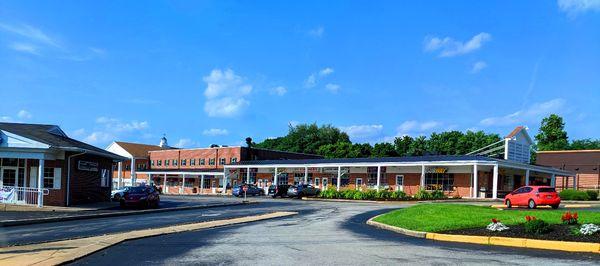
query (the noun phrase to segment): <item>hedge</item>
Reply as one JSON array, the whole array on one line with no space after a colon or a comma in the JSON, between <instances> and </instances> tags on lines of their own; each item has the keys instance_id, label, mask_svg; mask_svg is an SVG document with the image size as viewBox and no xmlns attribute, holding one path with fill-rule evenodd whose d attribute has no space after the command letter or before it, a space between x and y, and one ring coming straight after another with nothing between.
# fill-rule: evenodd
<instances>
[{"instance_id":1,"label":"hedge","mask_svg":"<svg viewBox=\"0 0 600 266\"><path fill-rule=\"evenodd\" d=\"M562 201L563 200L578 200L583 201L590 200L591 198L589 194L585 191L579 190L569 189L565 189L560 192L559 195Z\"/></svg>"},{"instance_id":2,"label":"hedge","mask_svg":"<svg viewBox=\"0 0 600 266\"><path fill-rule=\"evenodd\" d=\"M428 200L443 199L447 198L442 191L436 191L430 192L423 190L419 190L414 197L408 196L404 191L394 191L382 190L378 191L373 189L362 190L349 189L338 191L334 188L329 188L320 192L319 197L329 199L339 199L362 200L388 200L392 201L417 199L418 200Z\"/></svg>"}]
</instances>

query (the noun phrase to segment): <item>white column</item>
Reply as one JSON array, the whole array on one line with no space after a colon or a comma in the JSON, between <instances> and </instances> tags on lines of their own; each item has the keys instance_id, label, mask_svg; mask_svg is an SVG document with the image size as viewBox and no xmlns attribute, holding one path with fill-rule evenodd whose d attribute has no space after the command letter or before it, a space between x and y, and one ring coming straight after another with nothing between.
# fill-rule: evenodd
<instances>
[{"instance_id":1,"label":"white column","mask_svg":"<svg viewBox=\"0 0 600 266\"><path fill-rule=\"evenodd\" d=\"M573 185L575 190L579 189L578 188L578 175L577 173L574 177L573 175ZM555 175L553 173L553 180L555 179Z\"/></svg>"},{"instance_id":2,"label":"white column","mask_svg":"<svg viewBox=\"0 0 600 266\"><path fill-rule=\"evenodd\" d=\"M304 180L305 184L308 184L308 167L305 167L305 173Z\"/></svg>"},{"instance_id":3,"label":"white column","mask_svg":"<svg viewBox=\"0 0 600 266\"><path fill-rule=\"evenodd\" d=\"M494 165L493 172L493 180L492 197L493 199L497 199L498 181L498 165Z\"/></svg>"},{"instance_id":4,"label":"white column","mask_svg":"<svg viewBox=\"0 0 600 266\"><path fill-rule=\"evenodd\" d=\"M224 171L223 178L223 185L222 194L225 195L227 194L226 190L227 184L227 179L228 175L227 172L229 171Z\"/></svg>"},{"instance_id":5,"label":"white column","mask_svg":"<svg viewBox=\"0 0 600 266\"><path fill-rule=\"evenodd\" d=\"M250 169L248 166L247 171L246 184L249 184L250 182Z\"/></svg>"},{"instance_id":6,"label":"white column","mask_svg":"<svg viewBox=\"0 0 600 266\"><path fill-rule=\"evenodd\" d=\"M551 186L555 187L556 183L555 185L556 181L556 177L555 174L552 174L551 177Z\"/></svg>"},{"instance_id":7,"label":"white column","mask_svg":"<svg viewBox=\"0 0 600 266\"><path fill-rule=\"evenodd\" d=\"M340 189L341 177L341 167L339 166L338 165L337 181L337 191L341 190Z\"/></svg>"},{"instance_id":8,"label":"white column","mask_svg":"<svg viewBox=\"0 0 600 266\"><path fill-rule=\"evenodd\" d=\"M380 186L381 170L381 166L377 166L377 185L376 190L378 191L380 190Z\"/></svg>"},{"instance_id":9,"label":"white column","mask_svg":"<svg viewBox=\"0 0 600 266\"><path fill-rule=\"evenodd\" d=\"M420 185L420 189L425 189L425 166L423 163L421 166L421 174Z\"/></svg>"},{"instance_id":10,"label":"white column","mask_svg":"<svg viewBox=\"0 0 600 266\"><path fill-rule=\"evenodd\" d=\"M43 194L44 174L44 166L45 160L43 159L39 159L38 176L38 182L37 180L38 186L38 206L39 208L43 207Z\"/></svg>"},{"instance_id":11,"label":"white column","mask_svg":"<svg viewBox=\"0 0 600 266\"><path fill-rule=\"evenodd\" d=\"M118 162L118 183L117 187L120 188L124 187L123 186L123 182L122 167L122 162Z\"/></svg>"},{"instance_id":12,"label":"white column","mask_svg":"<svg viewBox=\"0 0 600 266\"><path fill-rule=\"evenodd\" d=\"M134 186L137 181L136 172L136 165L135 158L132 158L131 163L130 171L131 179L131 185Z\"/></svg>"},{"instance_id":13,"label":"white column","mask_svg":"<svg viewBox=\"0 0 600 266\"><path fill-rule=\"evenodd\" d=\"M184 173L182 176L182 184L180 190L180 194L184 194L185 190L185 182L186 176Z\"/></svg>"},{"instance_id":14,"label":"white column","mask_svg":"<svg viewBox=\"0 0 600 266\"><path fill-rule=\"evenodd\" d=\"M479 192L478 185L478 166L479 165L475 164L473 166L473 198L477 198L478 196L478 190Z\"/></svg>"},{"instance_id":15,"label":"white column","mask_svg":"<svg viewBox=\"0 0 600 266\"><path fill-rule=\"evenodd\" d=\"M278 184L278 169L279 168L275 167L274 172L274 176L273 181L275 186L279 185Z\"/></svg>"},{"instance_id":16,"label":"white column","mask_svg":"<svg viewBox=\"0 0 600 266\"><path fill-rule=\"evenodd\" d=\"M525 186L529 186L530 180L530 171L531 170L527 169L525 175Z\"/></svg>"},{"instance_id":17,"label":"white column","mask_svg":"<svg viewBox=\"0 0 600 266\"><path fill-rule=\"evenodd\" d=\"M198 194L202 194L203 193L204 181L204 175L201 175L200 186L200 193Z\"/></svg>"},{"instance_id":18,"label":"white column","mask_svg":"<svg viewBox=\"0 0 600 266\"><path fill-rule=\"evenodd\" d=\"M166 194L164 195L168 194L167 179L167 175L165 172L164 176L163 189L163 194Z\"/></svg>"}]
</instances>

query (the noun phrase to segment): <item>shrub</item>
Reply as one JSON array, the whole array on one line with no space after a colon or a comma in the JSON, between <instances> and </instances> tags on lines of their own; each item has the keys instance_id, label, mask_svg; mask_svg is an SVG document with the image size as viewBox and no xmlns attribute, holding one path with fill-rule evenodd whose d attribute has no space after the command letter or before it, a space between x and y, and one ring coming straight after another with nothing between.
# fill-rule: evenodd
<instances>
[{"instance_id":1,"label":"shrub","mask_svg":"<svg viewBox=\"0 0 600 266\"><path fill-rule=\"evenodd\" d=\"M391 198L391 196L392 192L385 190L381 190L377 192L376 191L376 196L375 198L379 200L386 200Z\"/></svg>"},{"instance_id":2,"label":"shrub","mask_svg":"<svg viewBox=\"0 0 600 266\"><path fill-rule=\"evenodd\" d=\"M356 193L360 193L360 191L352 189L348 190L346 190L341 193L340 197L344 199L354 199L354 196Z\"/></svg>"},{"instance_id":3,"label":"shrub","mask_svg":"<svg viewBox=\"0 0 600 266\"><path fill-rule=\"evenodd\" d=\"M332 199L336 198L338 197L338 193L336 189L334 188L328 188L326 189L321 191L319 196L323 198Z\"/></svg>"},{"instance_id":4,"label":"shrub","mask_svg":"<svg viewBox=\"0 0 600 266\"><path fill-rule=\"evenodd\" d=\"M578 215L575 211L575 214L568 211L562 215L561 219L564 224L573 225L578 223Z\"/></svg>"},{"instance_id":5,"label":"shrub","mask_svg":"<svg viewBox=\"0 0 600 266\"><path fill-rule=\"evenodd\" d=\"M598 195L599 195L598 191L590 190L585 191L587 194L589 198L589 200L598 200Z\"/></svg>"},{"instance_id":6,"label":"shrub","mask_svg":"<svg viewBox=\"0 0 600 266\"><path fill-rule=\"evenodd\" d=\"M540 219L536 219L535 217L531 216L526 216L526 220L527 220L524 224L525 232L529 234L543 234L547 233L551 231L551 229L550 225L546 222Z\"/></svg>"},{"instance_id":7,"label":"shrub","mask_svg":"<svg viewBox=\"0 0 600 266\"><path fill-rule=\"evenodd\" d=\"M577 190L571 189L565 189L560 192L559 195L562 200L590 200L590 196L584 191Z\"/></svg>"},{"instance_id":8,"label":"shrub","mask_svg":"<svg viewBox=\"0 0 600 266\"><path fill-rule=\"evenodd\" d=\"M398 200L402 200L407 199L406 193L402 191L394 191L393 193L392 191L390 198L393 199Z\"/></svg>"},{"instance_id":9,"label":"shrub","mask_svg":"<svg viewBox=\"0 0 600 266\"><path fill-rule=\"evenodd\" d=\"M436 190L431 193L431 199L437 200L438 199L443 199L447 198L445 194L442 192L444 191Z\"/></svg>"},{"instance_id":10,"label":"shrub","mask_svg":"<svg viewBox=\"0 0 600 266\"><path fill-rule=\"evenodd\" d=\"M368 200L375 200L377 196L377 191L372 189L370 189L363 192L363 199Z\"/></svg>"},{"instance_id":11,"label":"shrub","mask_svg":"<svg viewBox=\"0 0 600 266\"><path fill-rule=\"evenodd\" d=\"M414 198L418 200L428 200L432 198L431 193L430 193L427 191L422 189L418 191L415 193Z\"/></svg>"}]
</instances>

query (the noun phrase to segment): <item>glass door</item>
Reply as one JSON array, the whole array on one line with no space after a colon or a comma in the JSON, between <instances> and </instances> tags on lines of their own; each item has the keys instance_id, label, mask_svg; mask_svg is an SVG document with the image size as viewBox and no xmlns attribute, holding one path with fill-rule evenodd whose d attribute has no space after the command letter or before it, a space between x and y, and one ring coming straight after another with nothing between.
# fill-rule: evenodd
<instances>
[{"instance_id":1,"label":"glass door","mask_svg":"<svg viewBox=\"0 0 600 266\"><path fill-rule=\"evenodd\" d=\"M403 184L404 176L402 175L397 175L396 178L396 190L399 191L403 191Z\"/></svg>"},{"instance_id":2,"label":"glass door","mask_svg":"<svg viewBox=\"0 0 600 266\"><path fill-rule=\"evenodd\" d=\"M18 186L17 173L17 168L9 167L3 167L1 172L2 176L2 185L5 186L11 186L15 187Z\"/></svg>"}]
</instances>

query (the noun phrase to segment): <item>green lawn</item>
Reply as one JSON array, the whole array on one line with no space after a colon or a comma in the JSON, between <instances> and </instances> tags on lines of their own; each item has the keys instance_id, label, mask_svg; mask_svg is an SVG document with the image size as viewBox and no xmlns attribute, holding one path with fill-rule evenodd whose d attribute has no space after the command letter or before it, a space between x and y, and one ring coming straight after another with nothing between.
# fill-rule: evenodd
<instances>
[{"instance_id":1,"label":"green lawn","mask_svg":"<svg viewBox=\"0 0 600 266\"><path fill-rule=\"evenodd\" d=\"M496 218L506 225L511 225L525 222L525 215L534 216L547 222L553 224L561 223L561 217L565 210L553 210L547 209L529 210L525 209L521 210L501 210L489 207L458 204L420 204L411 207L390 212L375 219L375 221L412 230L431 232L438 232L448 230L471 228L484 227L490 223L492 218ZM579 213L579 224L588 223L600 224L600 212L584 211L574 211Z\"/></svg>"}]
</instances>

